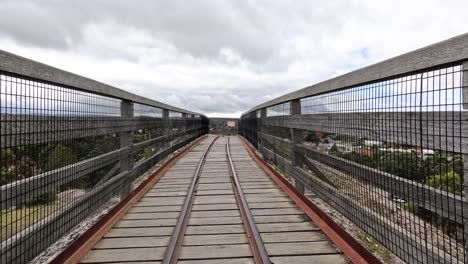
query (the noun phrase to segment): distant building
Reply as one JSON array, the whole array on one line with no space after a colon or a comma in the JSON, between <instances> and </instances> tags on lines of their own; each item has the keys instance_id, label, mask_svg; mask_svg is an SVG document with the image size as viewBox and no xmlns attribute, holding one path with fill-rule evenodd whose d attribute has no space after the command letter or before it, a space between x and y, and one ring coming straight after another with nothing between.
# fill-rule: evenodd
<instances>
[{"instance_id":1,"label":"distant building","mask_svg":"<svg viewBox=\"0 0 468 264\"><path fill-rule=\"evenodd\" d=\"M385 152L391 152L389 153L397 152L406 153L410 153L416 151L413 149L409 149L393 148L379 148L380 151Z\"/></svg>"},{"instance_id":2,"label":"distant building","mask_svg":"<svg viewBox=\"0 0 468 264\"><path fill-rule=\"evenodd\" d=\"M373 152L372 149L368 148L364 149L359 149L359 154L363 156L372 156Z\"/></svg>"},{"instance_id":3,"label":"distant building","mask_svg":"<svg viewBox=\"0 0 468 264\"><path fill-rule=\"evenodd\" d=\"M239 119L233 118L209 118L209 125L210 133L214 134L233 135L237 134L238 120Z\"/></svg>"},{"instance_id":4,"label":"distant building","mask_svg":"<svg viewBox=\"0 0 468 264\"><path fill-rule=\"evenodd\" d=\"M384 145L383 142L379 141L371 140L364 140L364 144L367 146L382 146Z\"/></svg>"},{"instance_id":5,"label":"distant building","mask_svg":"<svg viewBox=\"0 0 468 264\"><path fill-rule=\"evenodd\" d=\"M434 150L419 148L416 149L416 153L418 156L422 156L425 157L430 156L435 154L435 151Z\"/></svg>"},{"instance_id":6,"label":"distant building","mask_svg":"<svg viewBox=\"0 0 468 264\"><path fill-rule=\"evenodd\" d=\"M236 127L236 121L227 121L227 126L230 127Z\"/></svg>"}]
</instances>

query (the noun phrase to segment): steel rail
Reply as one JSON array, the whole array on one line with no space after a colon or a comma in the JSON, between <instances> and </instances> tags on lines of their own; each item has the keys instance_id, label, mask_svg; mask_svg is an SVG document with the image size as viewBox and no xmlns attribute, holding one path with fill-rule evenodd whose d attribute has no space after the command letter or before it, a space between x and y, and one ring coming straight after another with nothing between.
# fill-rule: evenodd
<instances>
[{"instance_id":1,"label":"steel rail","mask_svg":"<svg viewBox=\"0 0 468 264\"><path fill-rule=\"evenodd\" d=\"M170 241L163 260L163 264L176 264L178 260L181 245L183 240L190 216L195 196L195 191L198 185L199 176L202 168L206 160L206 157L215 141L220 137L216 136L205 150L202 156L195 172L188 192L184 201L182 209L173 233L172 234Z\"/></svg>"},{"instance_id":2,"label":"steel rail","mask_svg":"<svg viewBox=\"0 0 468 264\"><path fill-rule=\"evenodd\" d=\"M239 207L241 214L242 220L246 229L248 236L249 243L254 257L255 263L260 264L271 264L268 254L254 220L253 216L251 212L244 194L241 187L232 159L230 152L230 137L228 137L226 144L226 149L231 181L236 198L237 203Z\"/></svg>"}]
</instances>

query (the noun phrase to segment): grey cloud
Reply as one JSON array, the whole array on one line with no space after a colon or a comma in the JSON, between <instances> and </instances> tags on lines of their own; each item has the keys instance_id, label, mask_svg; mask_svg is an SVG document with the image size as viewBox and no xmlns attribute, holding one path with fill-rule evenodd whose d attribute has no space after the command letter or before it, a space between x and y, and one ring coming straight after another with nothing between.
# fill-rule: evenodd
<instances>
[{"instance_id":1,"label":"grey cloud","mask_svg":"<svg viewBox=\"0 0 468 264\"><path fill-rule=\"evenodd\" d=\"M340 21L347 19L338 17L330 21L329 14L335 10L349 8L347 1L341 1L343 6L328 5L320 9L309 3L302 3L304 8L295 8L296 2L285 2L281 5L267 1L191 1L175 0L171 1L119 0L89 0L71 1L49 0L4 0L0 7L1 32L23 43L45 47L65 49L82 41L83 28L87 25L108 22L123 26L129 26L148 31L154 38L164 40L174 45L178 49L195 57L203 57L216 58L221 48L231 48L249 61L260 62L263 67L279 68L287 57L280 57L279 51L285 41L293 35L303 31L314 34L315 23L322 23L332 31L340 27Z\"/></svg>"},{"instance_id":2,"label":"grey cloud","mask_svg":"<svg viewBox=\"0 0 468 264\"><path fill-rule=\"evenodd\" d=\"M53 0L0 0L0 41L13 42L16 49L34 57L38 51L45 51L41 62L49 63L52 56L56 66L109 83L132 92L171 104L207 113L235 113L246 110L257 104L280 95L376 61L462 33L466 30L463 23L463 11L468 2L449 0L450 4L441 5L432 0L424 0L424 4L400 0L384 3L363 0L353 1L344 0L332 1L202 0L193 1L179 0L164 1L142 0L83 0L75 1ZM435 5L438 9L438 15L429 23L424 16L414 18L414 7L420 8L419 14L432 13Z\"/></svg>"},{"instance_id":3,"label":"grey cloud","mask_svg":"<svg viewBox=\"0 0 468 264\"><path fill-rule=\"evenodd\" d=\"M97 0L65 1L52 0L32 1L16 0L4 1L0 6L0 21L1 25L0 32L9 36L21 42L43 47L60 48L65 49L80 42L82 38L82 30L86 25L102 22L110 22L146 30L158 39L162 39L174 44L177 48L196 57L217 57L221 47L228 47L232 48L244 56L253 60L264 60L272 56L274 50L273 46L267 44L274 42L273 36L264 28L262 24L247 18L242 8L247 6L233 5L231 1L112 1Z\"/></svg>"}]
</instances>

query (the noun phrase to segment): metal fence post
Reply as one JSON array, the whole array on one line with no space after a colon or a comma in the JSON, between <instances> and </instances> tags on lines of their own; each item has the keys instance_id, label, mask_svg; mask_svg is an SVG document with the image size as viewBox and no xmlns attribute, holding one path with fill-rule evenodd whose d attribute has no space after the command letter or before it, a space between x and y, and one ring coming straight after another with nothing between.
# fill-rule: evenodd
<instances>
[{"instance_id":1,"label":"metal fence post","mask_svg":"<svg viewBox=\"0 0 468 264\"><path fill-rule=\"evenodd\" d=\"M119 132L120 144L121 148L127 147L127 151L121 159L120 162L120 171L130 171L133 167L134 160L132 152L133 138L133 131L125 131L120 133ZM134 113L133 108L133 102L126 100L122 100L121 105L121 117L124 124L129 124L132 118ZM121 199L125 198L131 191L130 185L131 185L130 178L129 180L130 174L123 183L120 195L121 195Z\"/></svg>"},{"instance_id":2,"label":"metal fence post","mask_svg":"<svg viewBox=\"0 0 468 264\"><path fill-rule=\"evenodd\" d=\"M303 137L303 133L302 129L290 128L291 140L291 148L292 154L291 152L292 165L298 167L302 168L303 166L303 159L301 155L296 151L296 144L301 144L302 142ZM296 99L291 101L291 115L300 115L301 113L301 103L300 99ZM295 179L294 180L294 185L297 190L302 193L306 192L305 191L304 185Z\"/></svg>"}]
</instances>

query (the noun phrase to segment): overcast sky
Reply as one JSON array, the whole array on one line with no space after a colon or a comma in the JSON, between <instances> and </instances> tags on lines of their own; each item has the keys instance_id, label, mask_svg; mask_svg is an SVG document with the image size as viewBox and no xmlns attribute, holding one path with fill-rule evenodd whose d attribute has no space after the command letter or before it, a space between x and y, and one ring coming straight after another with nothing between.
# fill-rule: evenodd
<instances>
[{"instance_id":1,"label":"overcast sky","mask_svg":"<svg viewBox=\"0 0 468 264\"><path fill-rule=\"evenodd\" d=\"M54 0L0 0L0 48L7 51L107 83L131 92L180 107L214 116L237 116L255 105L278 96L385 59L467 32L468 1L400 0L378 1L344 0L318 1L306 0L222 1L170 0L166 1L150 0L145 1L127 0L82 0L76 1Z\"/></svg>"}]
</instances>

